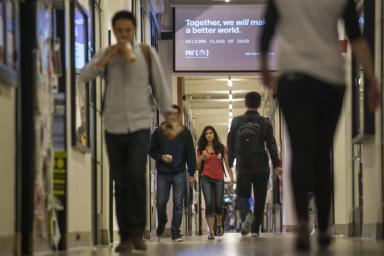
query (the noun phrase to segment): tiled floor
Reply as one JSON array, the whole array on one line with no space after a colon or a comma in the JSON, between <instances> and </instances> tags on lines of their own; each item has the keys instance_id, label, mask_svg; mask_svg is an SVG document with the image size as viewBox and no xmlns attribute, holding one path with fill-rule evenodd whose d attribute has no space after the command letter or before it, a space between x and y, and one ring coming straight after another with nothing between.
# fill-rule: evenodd
<instances>
[{"instance_id":1,"label":"tiled floor","mask_svg":"<svg viewBox=\"0 0 384 256\"><path fill-rule=\"evenodd\" d=\"M322 255L326 256L331 255L339 256L376 255L384 256L384 241L357 239L336 238L335 241L327 252L322 252L317 249L315 237L312 238L312 249L311 253L298 253L293 250L294 237L290 234L267 234L260 238L247 237L243 237L239 234L226 234L223 238L212 241L208 241L205 236L201 237L195 237L187 238L183 243L175 243L169 239L164 239L159 242L154 240L148 241L148 252L142 253L134 251L126 255L153 255L166 256L170 255L185 256L202 256L206 255L215 256L230 256L245 255L249 256L258 255L268 256L273 255L295 255ZM70 255L85 256L110 255L117 255L112 247L102 247L90 248L64 253L55 254L62 256Z\"/></svg>"}]
</instances>

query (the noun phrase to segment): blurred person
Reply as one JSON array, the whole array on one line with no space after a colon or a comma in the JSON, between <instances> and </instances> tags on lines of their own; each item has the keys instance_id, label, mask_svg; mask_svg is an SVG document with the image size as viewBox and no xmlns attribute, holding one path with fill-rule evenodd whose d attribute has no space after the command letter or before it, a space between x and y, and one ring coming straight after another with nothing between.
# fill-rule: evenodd
<instances>
[{"instance_id":1,"label":"blurred person","mask_svg":"<svg viewBox=\"0 0 384 256\"><path fill-rule=\"evenodd\" d=\"M308 193L313 191L316 199L319 232L318 241L320 247L324 249L328 247L332 240L328 230L330 214L332 184L330 155L333 142L333 138L342 106L345 88L344 60L341 54L338 33L338 22L340 18L344 20L347 35L351 43L353 53L363 67L369 82L367 86L368 106L372 112L378 106L380 94L378 84L374 74L372 60L367 42L362 37L359 27L355 1L351 0L329 0L325 1L311 0L269 0L265 16L266 24L263 29L261 39L262 65L264 85L276 91L279 104L285 118L291 142L292 156L291 171L295 206L300 228L296 241L297 250L307 251L310 249L308 225ZM280 75L276 84L268 69L268 49L276 27L279 33L278 68Z\"/></svg>"},{"instance_id":2,"label":"blurred person","mask_svg":"<svg viewBox=\"0 0 384 256\"><path fill-rule=\"evenodd\" d=\"M134 41L136 26L136 21L132 13L125 11L119 11L112 17L112 26L117 43L97 53L91 61L79 74L79 79L83 84L99 76L103 76L107 82L106 87L103 113L105 128L105 136L111 175L115 184L116 213L121 243L115 248L116 252L123 253L133 249L146 250L146 245L143 239L146 219L146 188L145 175L147 155L150 136L150 129L154 114L152 98L149 88L152 87L158 103L159 110L164 113L170 109L170 95L158 56L155 50L147 45L139 44Z\"/></svg>"},{"instance_id":3,"label":"blurred person","mask_svg":"<svg viewBox=\"0 0 384 256\"><path fill-rule=\"evenodd\" d=\"M229 181L230 186L232 187L234 183L233 173L231 168L229 166L227 149L221 142L215 129L211 126L206 126L203 130L197 142L198 147L197 152L197 165L200 172L200 182L206 206L205 215L209 230L208 239L211 240L215 239L215 232L217 236L223 236L224 232L223 218L224 190L224 178L225 172L224 163L227 168L230 180ZM216 233L215 231L214 226L216 220Z\"/></svg>"},{"instance_id":4,"label":"blurred person","mask_svg":"<svg viewBox=\"0 0 384 256\"><path fill-rule=\"evenodd\" d=\"M182 222L183 208L183 203L185 195L186 179L191 186L195 183L194 173L196 168L194 142L191 132L179 122L181 110L177 105L172 105L172 111L166 113L164 126L156 129L151 136L149 154L156 162L157 176L157 198L158 226L156 232L159 238L163 235L168 218L166 213L171 187L173 192L173 212L171 228L171 237L173 241L178 242L184 241L180 232L180 227ZM186 164L188 168L188 179L186 176Z\"/></svg>"},{"instance_id":5,"label":"blurred person","mask_svg":"<svg viewBox=\"0 0 384 256\"><path fill-rule=\"evenodd\" d=\"M241 231L242 235L246 235L251 232L252 236L259 237L263 219L268 183L270 174L269 157L271 158L274 171L281 171L280 162L276 142L273 133L273 129L272 125L268 119L260 115L258 111L261 103L261 95L256 92L250 92L245 95L245 105L247 109L244 115L238 116L233 119L227 139L228 147L229 165L232 167L235 158L236 160L237 179L236 180L237 206L240 211L241 223ZM253 207L253 214L247 201L251 198L252 185L254 194L253 197L254 202Z\"/></svg>"}]
</instances>

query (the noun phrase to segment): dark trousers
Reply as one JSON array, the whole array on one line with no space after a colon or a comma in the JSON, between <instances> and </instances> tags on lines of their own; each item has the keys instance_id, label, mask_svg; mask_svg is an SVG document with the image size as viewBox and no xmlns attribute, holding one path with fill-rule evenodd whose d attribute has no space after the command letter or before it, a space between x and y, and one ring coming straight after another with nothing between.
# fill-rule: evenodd
<instances>
[{"instance_id":1,"label":"dark trousers","mask_svg":"<svg viewBox=\"0 0 384 256\"><path fill-rule=\"evenodd\" d=\"M240 212L240 216L242 223L245 219L247 214L251 212L249 205L249 199L251 196L252 186L253 184L254 200L254 215L255 219L252 225L252 233L259 233L260 227L262 225L264 213L268 182L269 178L269 172L249 173L244 173L238 172L237 177L237 186L236 190L238 198L237 199L237 206Z\"/></svg>"},{"instance_id":2,"label":"dark trousers","mask_svg":"<svg viewBox=\"0 0 384 256\"><path fill-rule=\"evenodd\" d=\"M204 197L206 209L205 212L205 216L207 217L211 217L215 214L218 215L222 215L223 213L223 205L224 185L224 181L222 180L216 180L205 176L201 176L200 182L202 190Z\"/></svg>"},{"instance_id":3,"label":"dark trousers","mask_svg":"<svg viewBox=\"0 0 384 256\"><path fill-rule=\"evenodd\" d=\"M318 211L318 221L320 231L327 231L330 214L332 185L333 187L331 172L331 151L333 144L333 139L338 120L341 110L345 87L336 85L328 84L308 76L299 74L287 74L280 77L277 95L278 101L285 119L290 137L292 153L291 174L295 204L298 220L308 222L308 192L314 192Z\"/></svg>"},{"instance_id":4,"label":"dark trousers","mask_svg":"<svg viewBox=\"0 0 384 256\"><path fill-rule=\"evenodd\" d=\"M120 236L122 241L128 240L143 235L146 221L146 184L145 176L146 164L150 132L149 130L142 130L128 134L113 134L106 132L105 135L110 167L110 171L114 182L116 206L116 214Z\"/></svg>"},{"instance_id":5,"label":"dark trousers","mask_svg":"<svg viewBox=\"0 0 384 256\"><path fill-rule=\"evenodd\" d=\"M180 172L176 174L157 174L157 203L158 217L159 225L165 225L168 221L166 212L167 208L167 204L169 199L171 186L173 191L173 213L171 226L171 230L172 234L180 233L180 228L182 220L183 209L183 205L185 193L186 183L186 172Z\"/></svg>"}]
</instances>

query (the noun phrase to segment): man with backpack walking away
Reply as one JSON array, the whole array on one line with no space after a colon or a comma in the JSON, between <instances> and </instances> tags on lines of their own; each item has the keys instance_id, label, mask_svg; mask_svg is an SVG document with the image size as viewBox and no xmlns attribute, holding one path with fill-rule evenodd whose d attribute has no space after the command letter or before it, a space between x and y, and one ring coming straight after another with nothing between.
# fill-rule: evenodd
<instances>
[{"instance_id":1,"label":"man with backpack walking away","mask_svg":"<svg viewBox=\"0 0 384 256\"><path fill-rule=\"evenodd\" d=\"M281 169L276 142L273 133L273 129L271 124L267 118L261 116L258 112L261 101L261 95L256 92L250 92L245 95L245 105L247 109L245 114L234 118L227 138L229 163L232 168L234 160L236 158L237 182L236 192L237 194L237 204L240 211L240 215L242 223L241 230L242 235L246 235L251 231L253 236L260 237L260 228L262 223L270 171L268 154L266 150L267 147L274 169ZM249 206L248 201L251 195L252 185L254 194L254 212L252 213Z\"/></svg>"}]
</instances>

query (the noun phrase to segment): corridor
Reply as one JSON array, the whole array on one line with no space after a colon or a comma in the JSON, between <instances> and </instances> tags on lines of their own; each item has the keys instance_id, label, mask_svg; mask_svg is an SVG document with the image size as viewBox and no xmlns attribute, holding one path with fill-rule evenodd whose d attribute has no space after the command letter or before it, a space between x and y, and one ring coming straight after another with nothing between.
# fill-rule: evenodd
<instances>
[{"instance_id":1,"label":"corridor","mask_svg":"<svg viewBox=\"0 0 384 256\"><path fill-rule=\"evenodd\" d=\"M243 237L239 234L233 233L228 233L221 239L217 239L213 241L208 241L205 236L187 238L184 242L180 243L173 242L168 238L164 238L159 242L153 238L148 244L148 251L145 253L134 251L128 255L157 255L166 256L170 255L185 256L203 256L207 255L218 256L243 256L257 255L270 256L274 255L285 256L308 255L353 256L367 255L371 256L384 254L384 241L380 241L365 239L358 239L338 237L328 251L324 252L318 251L314 236L311 241L313 248L311 253L299 253L293 250L294 235L290 234L264 234L261 238ZM71 255L81 256L112 255L119 255L114 252L112 247L104 247L100 246L98 247L78 249L67 253L51 254L60 256Z\"/></svg>"}]
</instances>

